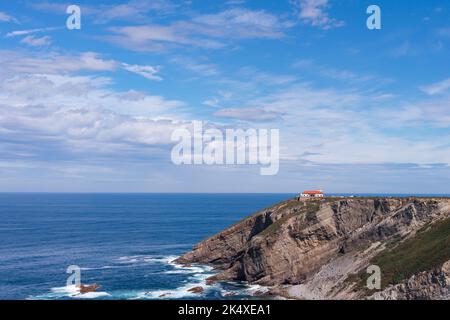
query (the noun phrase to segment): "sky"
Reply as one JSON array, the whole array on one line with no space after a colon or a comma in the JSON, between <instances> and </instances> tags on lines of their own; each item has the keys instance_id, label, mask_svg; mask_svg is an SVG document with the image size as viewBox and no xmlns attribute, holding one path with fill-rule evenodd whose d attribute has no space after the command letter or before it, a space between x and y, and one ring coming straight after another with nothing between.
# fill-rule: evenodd
<instances>
[{"instance_id":1,"label":"sky","mask_svg":"<svg viewBox=\"0 0 450 320\"><path fill-rule=\"evenodd\" d=\"M0 192L299 192L305 189L318 188L335 193L450 193L450 3L446 1L280 0L177 1L173 0L45 2L0 0ZM191 128L193 121L201 121L211 128L257 128L278 129L280 133L280 167L277 175L262 176L257 165L175 165L171 160L172 132L178 128ZM366 25L368 5L377 4L381 10L381 30L369 30ZM68 5L78 5L81 10L81 29L69 30L66 26Z\"/></svg>"}]
</instances>

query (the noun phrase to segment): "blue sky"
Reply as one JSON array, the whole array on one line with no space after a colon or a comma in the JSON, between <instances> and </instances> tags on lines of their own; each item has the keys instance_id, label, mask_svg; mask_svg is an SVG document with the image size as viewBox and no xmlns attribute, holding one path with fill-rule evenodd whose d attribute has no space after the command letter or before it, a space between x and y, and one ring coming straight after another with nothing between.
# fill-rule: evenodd
<instances>
[{"instance_id":1,"label":"blue sky","mask_svg":"<svg viewBox=\"0 0 450 320\"><path fill-rule=\"evenodd\" d=\"M450 21L450 4L446 1L359 1L355 0L203 1L80 1L74 2L0 1L0 191L169 192L296 192L306 188L322 188L328 192L379 193L450 193ZM277 176L260 176L258 166L176 166L170 161L171 135L174 129L189 125L195 120L202 120L214 128L276 128L280 130L281 164ZM376 3L382 12L382 30L368 30L366 8ZM81 30L68 30L66 9L71 3L81 7Z\"/></svg>"}]
</instances>

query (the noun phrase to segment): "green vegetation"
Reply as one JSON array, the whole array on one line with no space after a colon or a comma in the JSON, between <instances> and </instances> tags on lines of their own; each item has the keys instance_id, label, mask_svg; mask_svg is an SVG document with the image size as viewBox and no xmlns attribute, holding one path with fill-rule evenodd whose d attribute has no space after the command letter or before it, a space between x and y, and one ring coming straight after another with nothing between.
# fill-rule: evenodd
<instances>
[{"instance_id":1,"label":"green vegetation","mask_svg":"<svg viewBox=\"0 0 450 320\"><path fill-rule=\"evenodd\" d=\"M282 201L249 215L233 224L230 227L236 226L249 218L257 216L262 214L268 211L272 211L276 209L289 209L293 207L298 207L307 206L307 217L312 218L319 208L321 203L330 203L338 201L349 200L380 200L387 199L393 197L371 196L356 196L352 197L336 196L327 196L321 199L320 198L303 200L299 201L296 199L290 199ZM433 199L434 200L450 199L450 198L446 197L419 197L421 198L413 197L401 197L400 199L407 201L411 201L420 199L429 200Z\"/></svg>"},{"instance_id":2,"label":"green vegetation","mask_svg":"<svg viewBox=\"0 0 450 320\"><path fill-rule=\"evenodd\" d=\"M289 214L284 216L278 220L273 223L257 235L264 236L276 233L283 224L288 220L298 214L294 213L293 214Z\"/></svg>"},{"instance_id":3,"label":"green vegetation","mask_svg":"<svg viewBox=\"0 0 450 320\"><path fill-rule=\"evenodd\" d=\"M307 220L311 220L315 218L316 211L317 212L320 208L320 202L318 201L308 201L305 203L306 213L306 218Z\"/></svg>"},{"instance_id":4,"label":"green vegetation","mask_svg":"<svg viewBox=\"0 0 450 320\"><path fill-rule=\"evenodd\" d=\"M284 215L283 217L276 221L260 233L259 235L264 236L276 233L284 223L294 216L304 215L306 216L306 220L310 220L315 218L315 213L320 209L321 200L310 200L302 201L293 200L286 202L286 204L279 208L284 210L289 209L296 207L299 209L289 214Z\"/></svg>"},{"instance_id":5,"label":"green vegetation","mask_svg":"<svg viewBox=\"0 0 450 320\"><path fill-rule=\"evenodd\" d=\"M445 262L450 259L450 219L445 220L437 223L426 228L421 229L414 238L409 239L390 250L382 253L373 260L372 264L380 266L382 273L382 286L385 287L390 284L396 284L408 278L417 273L439 267Z\"/></svg>"}]
</instances>

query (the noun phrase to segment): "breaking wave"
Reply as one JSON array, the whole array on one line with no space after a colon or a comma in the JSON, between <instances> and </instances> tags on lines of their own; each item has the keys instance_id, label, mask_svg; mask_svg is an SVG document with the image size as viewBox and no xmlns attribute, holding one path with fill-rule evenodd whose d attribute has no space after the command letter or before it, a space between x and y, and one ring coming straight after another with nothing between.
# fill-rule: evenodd
<instances>
[{"instance_id":1,"label":"breaking wave","mask_svg":"<svg viewBox=\"0 0 450 320\"><path fill-rule=\"evenodd\" d=\"M94 299L102 297L107 297L112 296L107 292L89 292L84 294L80 293L80 288L74 285L70 286L60 287L51 288L49 293L28 298L34 300L45 300L62 299L66 298L83 299Z\"/></svg>"},{"instance_id":2,"label":"breaking wave","mask_svg":"<svg viewBox=\"0 0 450 320\"><path fill-rule=\"evenodd\" d=\"M156 267L157 271L150 274L166 275L162 285L155 288L146 288L131 290L112 290L86 293L82 295L76 286L59 287L51 288L48 293L31 297L28 299L129 299L133 300L140 299L181 299L204 298L235 298L239 297L243 298L252 296L259 292L266 292L267 288L257 285L248 285L236 282L207 284L206 279L214 275L215 273L212 267L198 264L184 265L174 262L179 257L174 255L163 256L141 255L131 255L117 258L109 265L97 267L82 268L82 270L97 270L143 266ZM164 283L172 283L172 276L174 282L179 284L173 288L164 287ZM192 288L197 288L199 292L192 292Z\"/></svg>"}]
</instances>

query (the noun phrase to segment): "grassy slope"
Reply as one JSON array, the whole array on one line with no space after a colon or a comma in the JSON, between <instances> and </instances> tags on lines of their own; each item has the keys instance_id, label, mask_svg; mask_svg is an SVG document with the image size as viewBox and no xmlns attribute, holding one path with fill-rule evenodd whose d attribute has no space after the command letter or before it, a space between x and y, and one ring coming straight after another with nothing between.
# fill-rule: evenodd
<instances>
[{"instance_id":1,"label":"grassy slope","mask_svg":"<svg viewBox=\"0 0 450 320\"><path fill-rule=\"evenodd\" d=\"M286 210L297 207L298 211L287 214L272 224L260 233L259 232L259 236L264 236L273 235L279 230L281 226L291 218L299 215L306 214L306 220L312 219L315 214L320 208L320 201L315 200L311 200L304 202L300 202L296 200L292 200L287 202L281 209Z\"/></svg>"},{"instance_id":2,"label":"grassy slope","mask_svg":"<svg viewBox=\"0 0 450 320\"><path fill-rule=\"evenodd\" d=\"M381 268L382 276L382 289L391 284L396 284L408 278L417 273L424 271L428 271L441 265L450 259L450 219L445 220L424 228L418 232L416 236L407 240L399 245L378 255L371 263L377 265Z\"/></svg>"}]
</instances>

